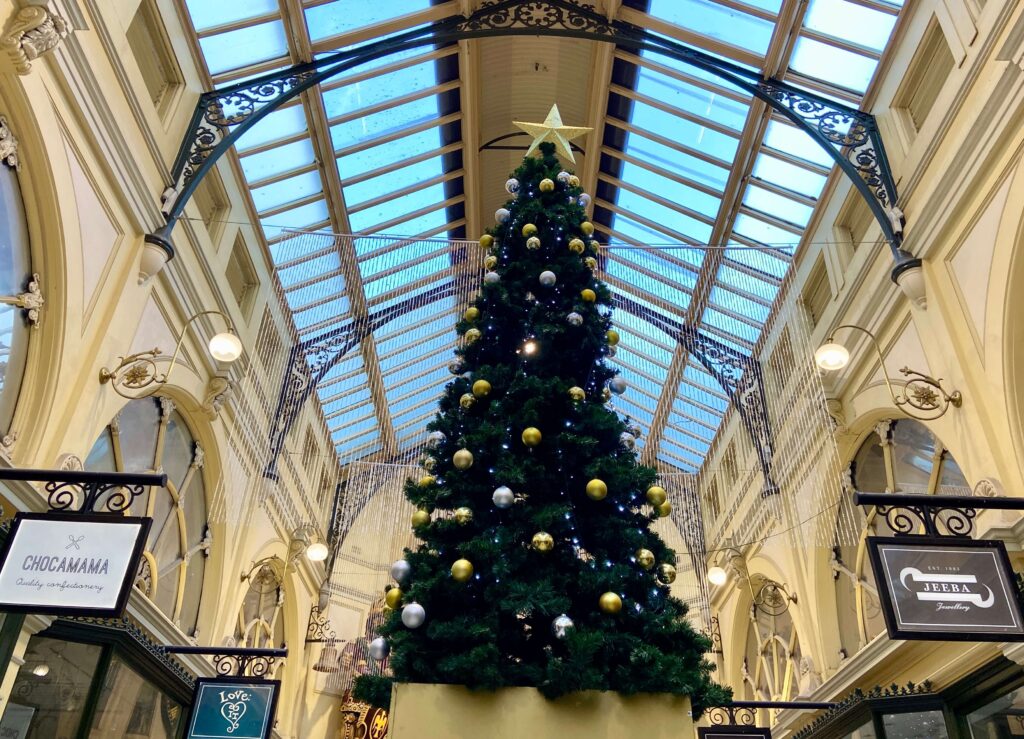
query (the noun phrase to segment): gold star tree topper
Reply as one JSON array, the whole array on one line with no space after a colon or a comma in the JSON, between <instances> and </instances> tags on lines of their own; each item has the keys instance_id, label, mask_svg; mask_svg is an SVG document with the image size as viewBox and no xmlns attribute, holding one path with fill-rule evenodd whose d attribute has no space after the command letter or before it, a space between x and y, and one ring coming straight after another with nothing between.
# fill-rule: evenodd
<instances>
[{"instance_id":1,"label":"gold star tree topper","mask_svg":"<svg viewBox=\"0 0 1024 739\"><path fill-rule=\"evenodd\" d=\"M563 125L557 104L554 104L543 123L534 123L514 121L513 125L535 138L527 151L526 156L530 156L542 142L548 141L554 144L557 152L570 162L575 163L574 157L569 142L593 130L589 127L576 127Z\"/></svg>"}]
</instances>

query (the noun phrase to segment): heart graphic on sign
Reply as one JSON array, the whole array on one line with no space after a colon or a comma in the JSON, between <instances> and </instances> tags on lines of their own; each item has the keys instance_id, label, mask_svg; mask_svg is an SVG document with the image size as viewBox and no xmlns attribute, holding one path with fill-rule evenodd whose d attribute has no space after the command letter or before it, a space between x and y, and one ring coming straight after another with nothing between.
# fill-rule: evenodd
<instances>
[{"instance_id":1,"label":"heart graphic on sign","mask_svg":"<svg viewBox=\"0 0 1024 739\"><path fill-rule=\"evenodd\" d=\"M244 702L240 701L234 702L227 702L222 705L221 710L221 714L229 724L227 732L231 733L237 729L241 720L245 713L247 708Z\"/></svg>"}]
</instances>

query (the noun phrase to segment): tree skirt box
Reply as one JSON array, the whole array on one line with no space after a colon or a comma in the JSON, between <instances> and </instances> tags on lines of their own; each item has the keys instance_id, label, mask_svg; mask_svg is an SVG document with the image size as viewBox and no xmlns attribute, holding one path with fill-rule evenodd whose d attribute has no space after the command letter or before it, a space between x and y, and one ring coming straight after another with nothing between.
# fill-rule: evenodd
<instances>
[{"instance_id":1,"label":"tree skirt box","mask_svg":"<svg viewBox=\"0 0 1024 739\"><path fill-rule=\"evenodd\" d=\"M625 696L609 692L590 691L568 695L550 702L534 688L506 688L493 692L473 691L461 686L429 684L396 683L393 690L388 739L572 739L623 739L637 737L648 739L691 739L695 736L689 698L665 694Z\"/></svg>"}]
</instances>

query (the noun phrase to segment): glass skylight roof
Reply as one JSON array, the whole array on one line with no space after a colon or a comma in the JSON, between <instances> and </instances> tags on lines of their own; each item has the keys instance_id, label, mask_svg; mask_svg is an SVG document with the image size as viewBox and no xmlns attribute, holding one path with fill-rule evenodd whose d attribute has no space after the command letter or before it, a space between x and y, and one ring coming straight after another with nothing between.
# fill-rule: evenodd
<instances>
[{"instance_id":1,"label":"glass skylight roof","mask_svg":"<svg viewBox=\"0 0 1024 739\"><path fill-rule=\"evenodd\" d=\"M441 295L372 330L351 354L328 371L317 390L341 459L400 452L420 436L448 376L446 367L454 341L452 311L467 297L464 286L452 293L452 253L446 242L406 243L396 239L296 240L291 230L446 239L466 237L466 215L486 193L463 193L463 156L476 156L478 141L463 145L463 116L481 113L459 110L463 79L487 73L483 69L461 70L459 46L406 50L351 69L269 115L239 140L236 155L300 337L310 340L397 306L417 294ZM696 326L704 338L742 357L756 352L761 330L832 167L832 159L802 132L746 93L708 73L654 53L640 55L616 49L605 118L598 130L600 168L592 188L595 222L606 244L601 275L632 307L615 312L622 341L615 360L630 382L630 393L615 399L616 408L644 428L638 444L647 456L690 472L700 467L729 408L728 397L713 376L667 331L670 326ZM859 105L895 26L901 4L892 0L811 0L804 13L780 24L781 0L623 0L618 16L658 34L853 106ZM394 0L383 4L348 0L299 0L291 6L272 0L185 0L211 86L224 86L329 53L403 32L463 11L464 3L438 0ZM560 78L588 85L592 69L557 69ZM297 17L282 17L294 5Z\"/></svg>"}]
</instances>

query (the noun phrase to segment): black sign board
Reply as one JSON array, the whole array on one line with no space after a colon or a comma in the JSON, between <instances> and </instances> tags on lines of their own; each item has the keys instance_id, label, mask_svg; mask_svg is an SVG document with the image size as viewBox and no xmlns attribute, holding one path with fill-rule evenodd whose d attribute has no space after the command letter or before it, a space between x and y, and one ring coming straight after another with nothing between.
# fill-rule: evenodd
<instances>
[{"instance_id":1,"label":"black sign board","mask_svg":"<svg viewBox=\"0 0 1024 739\"><path fill-rule=\"evenodd\" d=\"M267 680L238 677L197 678L185 739L269 739L272 733L280 682L276 680Z\"/></svg>"},{"instance_id":2,"label":"black sign board","mask_svg":"<svg viewBox=\"0 0 1024 739\"><path fill-rule=\"evenodd\" d=\"M721 725L723 726L702 727L698 727L698 739L771 739L771 728L763 727L736 725Z\"/></svg>"},{"instance_id":3,"label":"black sign board","mask_svg":"<svg viewBox=\"0 0 1024 739\"><path fill-rule=\"evenodd\" d=\"M119 617L123 613L136 575L152 519L111 514L17 513L0 554L0 612L16 612L63 616Z\"/></svg>"},{"instance_id":4,"label":"black sign board","mask_svg":"<svg viewBox=\"0 0 1024 739\"><path fill-rule=\"evenodd\" d=\"M1000 541L960 539L948 537L868 537L867 542L889 636L894 639L960 641L1024 641L1024 621L1012 571L1004 544Z\"/></svg>"}]
</instances>

